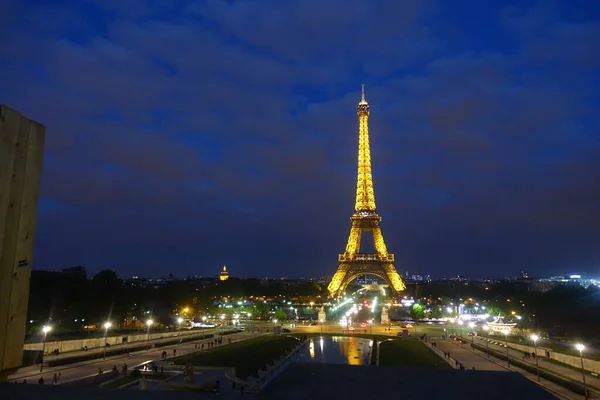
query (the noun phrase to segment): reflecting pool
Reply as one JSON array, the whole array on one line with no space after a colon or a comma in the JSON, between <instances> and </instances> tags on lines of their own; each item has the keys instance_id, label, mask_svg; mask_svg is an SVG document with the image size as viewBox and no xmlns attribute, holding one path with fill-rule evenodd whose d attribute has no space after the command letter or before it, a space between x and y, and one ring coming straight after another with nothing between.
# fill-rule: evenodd
<instances>
[{"instance_id":1,"label":"reflecting pool","mask_svg":"<svg viewBox=\"0 0 600 400\"><path fill-rule=\"evenodd\" d=\"M336 364L361 365L369 365L369 361L372 345L372 340L363 338L353 337L337 337L316 337L309 339L308 346L300 350L292 357L291 362L310 362Z\"/></svg>"}]
</instances>

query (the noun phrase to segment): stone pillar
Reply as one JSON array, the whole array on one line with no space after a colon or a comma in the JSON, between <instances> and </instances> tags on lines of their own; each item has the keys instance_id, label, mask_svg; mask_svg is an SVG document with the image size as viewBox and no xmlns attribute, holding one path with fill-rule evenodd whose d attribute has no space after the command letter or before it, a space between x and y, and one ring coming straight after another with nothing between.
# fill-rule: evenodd
<instances>
[{"instance_id":1,"label":"stone pillar","mask_svg":"<svg viewBox=\"0 0 600 400\"><path fill-rule=\"evenodd\" d=\"M318 314L318 318L320 323L322 323L326 322L326 313L324 307L322 306L319 311Z\"/></svg>"},{"instance_id":2,"label":"stone pillar","mask_svg":"<svg viewBox=\"0 0 600 400\"><path fill-rule=\"evenodd\" d=\"M23 349L28 305L30 277L42 163L45 132L44 126L23 116L10 108L0 105L0 378L11 369L22 365Z\"/></svg>"},{"instance_id":3,"label":"stone pillar","mask_svg":"<svg viewBox=\"0 0 600 400\"><path fill-rule=\"evenodd\" d=\"M381 324L389 324L390 322L388 314L388 311L386 307L382 307L381 316Z\"/></svg>"}]
</instances>

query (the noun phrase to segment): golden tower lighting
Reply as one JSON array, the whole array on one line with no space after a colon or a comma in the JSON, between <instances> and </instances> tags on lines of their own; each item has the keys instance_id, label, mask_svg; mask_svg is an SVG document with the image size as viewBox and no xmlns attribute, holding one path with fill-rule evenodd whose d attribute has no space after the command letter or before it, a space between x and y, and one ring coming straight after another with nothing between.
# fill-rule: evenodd
<instances>
[{"instance_id":1,"label":"golden tower lighting","mask_svg":"<svg viewBox=\"0 0 600 400\"><path fill-rule=\"evenodd\" d=\"M405 289L405 285L397 271L394 264L395 259L393 254L388 253L380 227L381 217L377 213L374 192L371 163L368 119L370 112L369 105L365 98L364 85L362 85L362 95L357 110L359 125L358 165L355 207L354 213L351 218L351 229L345 252L338 256L338 267L328 287L329 292L331 297L341 296L350 282L360 275L367 274L376 276L384 280L396 293ZM372 235L376 253L372 254L360 253L360 246L362 234L369 231Z\"/></svg>"},{"instance_id":2,"label":"golden tower lighting","mask_svg":"<svg viewBox=\"0 0 600 400\"><path fill-rule=\"evenodd\" d=\"M219 279L222 281L228 280L229 276L226 265L224 265L222 271L221 271Z\"/></svg>"}]
</instances>

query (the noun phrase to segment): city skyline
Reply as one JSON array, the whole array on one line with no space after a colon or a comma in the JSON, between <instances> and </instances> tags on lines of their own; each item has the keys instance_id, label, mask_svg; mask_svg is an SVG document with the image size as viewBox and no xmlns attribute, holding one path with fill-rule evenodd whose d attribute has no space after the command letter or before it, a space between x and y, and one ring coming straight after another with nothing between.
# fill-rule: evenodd
<instances>
[{"instance_id":1,"label":"city skyline","mask_svg":"<svg viewBox=\"0 0 600 400\"><path fill-rule=\"evenodd\" d=\"M225 263L233 276L332 276L347 239L348 217L353 210L358 142L356 107L363 82L371 108L370 124L374 185L388 247L395 253L397 270L441 276L512 276L524 270L535 276L576 273L596 276L600 270L600 146L599 87L600 5L591 2L498 2L494 7L445 1L384 2L377 9L364 2L333 1L316 8L305 1L282 5L277 2L145 1L127 2L88 0L77 5L65 1L14 3L0 21L12 39L0 51L0 72L7 82L0 90L0 102L47 126L46 142L33 269L57 269L83 264L92 274L102 269L116 270L120 276L217 275ZM257 20L273 12L281 17Z\"/></svg>"}]
</instances>

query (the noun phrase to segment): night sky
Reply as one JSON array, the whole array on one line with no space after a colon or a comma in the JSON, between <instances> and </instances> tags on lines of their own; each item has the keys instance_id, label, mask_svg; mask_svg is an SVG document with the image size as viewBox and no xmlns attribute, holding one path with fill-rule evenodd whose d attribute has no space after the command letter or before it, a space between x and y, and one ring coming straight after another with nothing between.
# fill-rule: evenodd
<instances>
[{"instance_id":1,"label":"night sky","mask_svg":"<svg viewBox=\"0 0 600 400\"><path fill-rule=\"evenodd\" d=\"M442 276L503 277L525 270L534 275L573 273L600 275L600 2L596 0L535 1L492 1L224 0L202 1L168 0L3 0L0 16L0 101L48 126L34 263L36 269L55 269L84 264L92 274L104 268L115 269L121 276L214 275L227 263L232 276L306 277L333 274L348 237L356 182L357 132L356 107L363 82L371 109L370 126L376 201L389 251L396 254L398 271Z\"/></svg>"}]
</instances>

